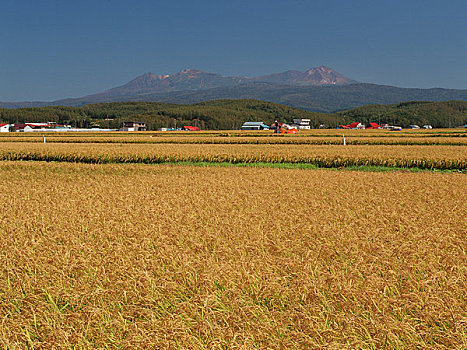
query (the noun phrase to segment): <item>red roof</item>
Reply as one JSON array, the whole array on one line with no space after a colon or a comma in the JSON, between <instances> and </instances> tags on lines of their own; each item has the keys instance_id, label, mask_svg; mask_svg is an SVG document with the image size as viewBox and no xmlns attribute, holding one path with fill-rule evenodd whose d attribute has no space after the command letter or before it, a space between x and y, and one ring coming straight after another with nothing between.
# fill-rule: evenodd
<instances>
[{"instance_id":1,"label":"red roof","mask_svg":"<svg viewBox=\"0 0 467 350\"><path fill-rule=\"evenodd\" d=\"M51 126L50 124L46 123L27 123L25 124L31 127L44 127Z\"/></svg>"},{"instance_id":2,"label":"red roof","mask_svg":"<svg viewBox=\"0 0 467 350\"><path fill-rule=\"evenodd\" d=\"M376 123L369 123L370 125L371 126L366 129L378 129L381 127Z\"/></svg>"},{"instance_id":3,"label":"red roof","mask_svg":"<svg viewBox=\"0 0 467 350\"><path fill-rule=\"evenodd\" d=\"M4 123L0 123L0 127L7 125L8 125L10 124Z\"/></svg>"},{"instance_id":4,"label":"red roof","mask_svg":"<svg viewBox=\"0 0 467 350\"><path fill-rule=\"evenodd\" d=\"M183 128L184 130L195 131L199 131L200 129L199 127L189 126L184 126Z\"/></svg>"}]
</instances>

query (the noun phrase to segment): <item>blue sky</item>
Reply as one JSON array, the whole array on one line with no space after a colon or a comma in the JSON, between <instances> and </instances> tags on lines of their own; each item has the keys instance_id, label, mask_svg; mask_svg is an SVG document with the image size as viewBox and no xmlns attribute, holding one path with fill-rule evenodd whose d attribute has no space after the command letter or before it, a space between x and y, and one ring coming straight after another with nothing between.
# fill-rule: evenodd
<instances>
[{"instance_id":1,"label":"blue sky","mask_svg":"<svg viewBox=\"0 0 467 350\"><path fill-rule=\"evenodd\" d=\"M292 69L303 70L324 64L355 80L406 87L438 87L467 89L467 0L404 0L317 0L248 0L183 1L179 0L121 0L41 1L3 0L0 13L0 101L49 100L87 95L123 84L137 76L149 71L158 74L171 74L186 68L194 68L225 75L255 76Z\"/></svg>"}]
</instances>

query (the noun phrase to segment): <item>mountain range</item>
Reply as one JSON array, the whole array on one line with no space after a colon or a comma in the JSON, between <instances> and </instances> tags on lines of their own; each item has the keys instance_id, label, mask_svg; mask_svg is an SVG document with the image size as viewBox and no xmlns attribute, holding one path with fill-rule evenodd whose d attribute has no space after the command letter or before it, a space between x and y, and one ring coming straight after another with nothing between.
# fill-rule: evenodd
<instances>
[{"instance_id":1,"label":"mountain range","mask_svg":"<svg viewBox=\"0 0 467 350\"><path fill-rule=\"evenodd\" d=\"M88 99L111 99L115 97L128 97L152 94L161 94L176 91L196 91L217 88L222 88L233 87L250 83L263 82L275 84L294 86L308 86L341 85L354 83L356 82L331 69L324 66L312 68L304 72L295 71L291 70L289 71L251 78L243 77L225 77L219 74L205 72L194 69L186 69L171 75L157 75L151 72L141 75L122 86L110 89L98 94L86 96L84 97Z\"/></svg>"},{"instance_id":2,"label":"mountain range","mask_svg":"<svg viewBox=\"0 0 467 350\"><path fill-rule=\"evenodd\" d=\"M235 76L227 77L194 69L186 69L174 74L158 75L149 72L139 76L125 84L99 93L78 98L63 99L51 102L0 102L0 107L5 108L36 107L56 105L73 106L81 106L92 103L136 101L152 101L172 103L193 103L221 99L256 99L285 104L294 107L312 111L325 112L333 112L370 104L386 104L417 100L435 101L458 100L467 101L467 90L439 89L419 89L401 88L383 85L360 83L345 76L328 67L320 66L303 72L292 70L252 78Z\"/></svg>"}]
</instances>

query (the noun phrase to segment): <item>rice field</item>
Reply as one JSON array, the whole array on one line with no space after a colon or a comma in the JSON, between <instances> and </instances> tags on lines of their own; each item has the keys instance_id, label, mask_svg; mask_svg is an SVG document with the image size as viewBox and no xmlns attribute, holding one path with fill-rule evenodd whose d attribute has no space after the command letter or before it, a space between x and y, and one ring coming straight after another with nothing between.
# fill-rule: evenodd
<instances>
[{"instance_id":1,"label":"rice field","mask_svg":"<svg viewBox=\"0 0 467 350\"><path fill-rule=\"evenodd\" d=\"M438 144L431 140L462 140L466 134L452 130L444 134L427 131L405 132L396 138L373 130L355 139L376 140L378 144L308 144L300 140L339 139L335 130L313 130L297 138L241 132L167 135L147 133L96 135L47 135L47 144L37 142L43 135L9 134L0 138L0 349L92 348L269 349L467 349L467 185L466 176L467 154L465 144ZM313 164L326 169L289 169L258 167L194 166L200 164ZM385 172L340 170L355 165L376 165L393 171ZM394 143L401 141L428 139L429 144ZM404 170L411 168L426 169L417 173ZM293 144L274 140L299 140Z\"/></svg>"},{"instance_id":2,"label":"rice field","mask_svg":"<svg viewBox=\"0 0 467 350\"><path fill-rule=\"evenodd\" d=\"M166 144L170 143L181 144L264 144L321 145L342 145L345 136L347 145L467 145L467 131L455 129L439 130L406 130L402 132L394 132L382 130L325 130L304 130L294 135L273 134L272 131L204 131L192 133L182 132L133 132L129 133L115 132L98 132L76 133L68 132L38 133L5 133L0 136L0 143L7 142L17 142L42 143L45 135L48 143L108 143L112 144L119 143L142 144Z\"/></svg>"},{"instance_id":3,"label":"rice field","mask_svg":"<svg viewBox=\"0 0 467 350\"><path fill-rule=\"evenodd\" d=\"M67 143L47 144L31 143L0 143L0 160L25 160L58 161L93 163L170 163L183 162L240 163L284 163L313 164L320 167L375 166L449 170L458 170L463 171L467 169L467 146L398 146L376 145L343 146L315 145L251 145L197 144L107 144L81 143L73 144Z\"/></svg>"},{"instance_id":4,"label":"rice field","mask_svg":"<svg viewBox=\"0 0 467 350\"><path fill-rule=\"evenodd\" d=\"M250 168L196 167L136 164L87 164L4 161L0 163L1 190L0 235L0 312L1 316L0 343L5 348L236 348L410 348L461 349L467 347L466 283L467 279L466 236L467 184L464 174L418 173L393 172L389 173Z\"/></svg>"},{"instance_id":5,"label":"rice field","mask_svg":"<svg viewBox=\"0 0 467 350\"><path fill-rule=\"evenodd\" d=\"M139 132L77 133L57 132L45 134L33 133L5 133L0 136L0 160L27 160L60 161L95 163L149 163L200 162L223 163L282 163L305 164L330 168L356 166L394 167L465 171L467 166L467 131L456 129L444 130L406 130L396 133L384 130L307 130L295 135L286 135L274 134L270 131L206 131L190 133L186 132Z\"/></svg>"},{"instance_id":6,"label":"rice field","mask_svg":"<svg viewBox=\"0 0 467 350\"><path fill-rule=\"evenodd\" d=\"M274 144L297 145L343 145L343 135L337 136L314 136L306 137L300 136L294 137L288 136L256 137L250 136L210 137L196 136L192 137L182 136L156 136L152 135L148 136L124 137L107 137L103 136L99 137L67 137L63 136L47 135L46 140L47 143L97 143L118 144L122 143L129 144L248 144ZM434 138L428 137L350 137L346 136L346 145L463 145L467 145L467 138L461 137L438 137ZM28 137L8 137L0 138L0 142L20 142L43 143L42 135L37 135Z\"/></svg>"}]
</instances>

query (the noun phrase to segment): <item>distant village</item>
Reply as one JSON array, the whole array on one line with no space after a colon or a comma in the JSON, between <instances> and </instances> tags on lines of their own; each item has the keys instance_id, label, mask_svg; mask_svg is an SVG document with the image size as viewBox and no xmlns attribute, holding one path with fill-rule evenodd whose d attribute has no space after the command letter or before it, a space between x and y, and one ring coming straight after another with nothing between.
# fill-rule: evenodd
<instances>
[{"instance_id":1,"label":"distant village","mask_svg":"<svg viewBox=\"0 0 467 350\"><path fill-rule=\"evenodd\" d=\"M130 132L139 131L147 131L147 126L145 122L139 122L129 121L123 123L122 128L118 129L92 128L78 128L67 125L61 125L54 122L40 123L16 123L14 124L0 123L0 132L99 132L122 131ZM292 124L275 122L269 125L261 121L250 121L246 122L241 126L241 130L273 130L277 133L282 133L293 134L300 130L307 130L311 129L310 123L310 119L294 119ZM366 125L359 122L354 122L347 125L339 125L337 129L383 129L397 131L403 128L399 126L393 126L386 124L370 123ZM159 131L200 131L200 126L183 126L179 128L160 128ZM421 127L417 125L410 125L408 129L432 129L432 125L424 125ZM322 124L318 128L323 129L328 128Z\"/></svg>"},{"instance_id":2,"label":"distant village","mask_svg":"<svg viewBox=\"0 0 467 350\"><path fill-rule=\"evenodd\" d=\"M272 129L276 131L281 130L282 133L294 133L299 130L307 130L311 129L310 123L311 119L293 119L293 123L289 124L276 122L270 125L266 125L265 123L261 122L245 122L240 129L245 130L268 130ZM368 125L363 124L359 122L354 122L347 125L339 125L337 129L382 129L398 131L403 129L399 126L392 126L388 124L369 123ZM420 129L421 127L417 125L410 125L408 129ZM432 129L432 125L425 125L421 128L428 129ZM318 127L322 129L328 128L322 124Z\"/></svg>"}]
</instances>

